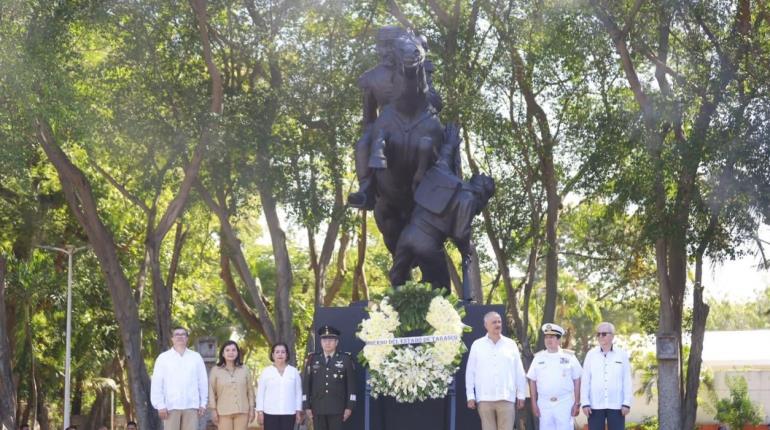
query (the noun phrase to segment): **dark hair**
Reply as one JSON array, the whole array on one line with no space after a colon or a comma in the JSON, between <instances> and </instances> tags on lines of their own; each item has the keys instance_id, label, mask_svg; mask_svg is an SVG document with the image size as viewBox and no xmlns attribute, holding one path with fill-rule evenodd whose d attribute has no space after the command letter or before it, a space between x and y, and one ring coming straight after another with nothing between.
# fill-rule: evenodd
<instances>
[{"instance_id":1,"label":"dark hair","mask_svg":"<svg viewBox=\"0 0 770 430\"><path fill-rule=\"evenodd\" d=\"M30 428L29 424L28 424L24 423L26 424L21 424L19 428L21 429L26 428Z\"/></svg>"},{"instance_id":2,"label":"dark hair","mask_svg":"<svg viewBox=\"0 0 770 430\"><path fill-rule=\"evenodd\" d=\"M271 362L274 362L273 355L277 346L283 346L286 352L286 359L288 363L290 356L289 348L287 344L282 342L278 342L278 343L273 344L270 351L269 358Z\"/></svg>"},{"instance_id":3,"label":"dark hair","mask_svg":"<svg viewBox=\"0 0 770 430\"><path fill-rule=\"evenodd\" d=\"M189 336L189 331L187 328L180 325L173 327L171 331L172 336L174 332L178 330L184 330L186 335Z\"/></svg>"},{"instance_id":4,"label":"dark hair","mask_svg":"<svg viewBox=\"0 0 770 430\"><path fill-rule=\"evenodd\" d=\"M235 366L241 366L242 364L241 355L241 351L238 345L235 341L229 340L224 342L220 349L219 354L219 358L217 364L220 367L225 367L226 361L223 354L224 350L227 346L234 345L236 349L237 353L235 360Z\"/></svg>"},{"instance_id":5,"label":"dark hair","mask_svg":"<svg viewBox=\"0 0 770 430\"><path fill-rule=\"evenodd\" d=\"M133 421L128 421L126 426L129 427L127 426L133 425L135 428L137 425L137 423Z\"/></svg>"}]
</instances>

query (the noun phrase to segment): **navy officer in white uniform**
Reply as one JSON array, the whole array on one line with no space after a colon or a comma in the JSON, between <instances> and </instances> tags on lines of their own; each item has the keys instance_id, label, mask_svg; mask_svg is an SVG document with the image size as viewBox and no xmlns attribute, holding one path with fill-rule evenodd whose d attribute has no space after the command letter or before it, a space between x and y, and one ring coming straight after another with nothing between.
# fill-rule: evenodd
<instances>
[{"instance_id":1,"label":"navy officer in white uniform","mask_svg":"<svg viewBox=\"0 0 770 430\"><path fill-rule=\"evenodd\" d=\"M529 380L533 414L540 419L540 430L574 430L573 418L578 415L580 404L580 381L582 369L575 355L570 351L565 350L560 347L560 340L565 330L555 323L547 323L542 326L546 349L535 354L534 358L527 374Z\"/></svg>"}]
</instances>

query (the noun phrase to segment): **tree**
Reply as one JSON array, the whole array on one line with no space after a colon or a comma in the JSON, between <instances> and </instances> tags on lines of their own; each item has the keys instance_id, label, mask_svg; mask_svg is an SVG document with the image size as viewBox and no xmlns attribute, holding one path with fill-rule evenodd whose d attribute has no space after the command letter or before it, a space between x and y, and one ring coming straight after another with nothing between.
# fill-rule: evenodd
<instances>
[{"instance_id":1,"label":"tree","mask_svg":"<svg viewBox=\"0 0 770 430\"><path fill-rule=\"evenodd\" d=\"M0 416L4 417L1 423L9 428L15 428L16 402L16 392L13 381L11 370L11 351L9 342L5 301L7 260L4 256L0 256L0 400Z\"/></svg>"},{"instance_id":2,"label":"tree","mask_svg":"<svg viewBox=\"0 0 770 430\"><path fill-rule=\"evenodd\" d=\"M56 141L56 135L44 112L34 113L37 140L56 170L70 209L87 235L105 276L112 298L114 310L120 327L124 350L127 360L133 403L140 426L151 428L158 424L157 418L149 404L149 379L141 352L140 339L136 334L141 333L137 305L133 297L131 287L121 266L113 236L100 218L97 201L93 193L91 184L85 175L70 159ZM222 97L221 81L211 59L210 43L208 39L205 11L201 13L202 3L194 2L200 37L203 48L203 55L213 82L212 86L210 111L215 118L221 111ZM169 205L174 209L167 213L167 219L161 220L161 234L168 230L184 205L185 193ZM208 121L204 126L200 138L204 145L210 139L212 122ZM194 178L186 177L184 188L189 189ZM41 37L37 42L43 45L52 42ZM66 31L66 21L53 22L58 26L64 25ZM64 31L59 42L66 40ZM58 9L62 14L70 11ZM193 160L202 156L198 154Z\"/></svg>"},{"instance_id":3,"label":"tree","mask_svg":"<svg viewBox=\"0 0 770 430\"><path fill-rule=\"evenodd\" d=\"M618 182L616 191L642 208L647 236L655 251L660 297L659 342L667 342L678 352L673 359L659 359L659 416L662 429L690 428L694 425L702 340L708 309L702 298L703 287L701 280L703 256L707 253L719 254L730 250L728 237L740 241L755 230L759 219L755 214L766 213L766 198L754 190L767 185L766 172L757 172L746 175L740 173L768 155L767 148L757 142L767 132L755 120L766 116L767 102L764 91L766 70L756 69L753 59L768 57L767 46L759 41L768 24L763 17L763 6L740 0L734 9L721 7L714 2L696 4L664 1L607 2L591 0L590 10L608 34L619 57L620 68L638 109L639 119L637 131L643 139L632 164L642 169L633 169L631 182ZM690 259L695 259L696 276L693 297L693 344L685 385L683 381L681 345L684 301ZM656 86L648 85L641 73L645 69L653 69Z\"/></svg>"}]
</instances>

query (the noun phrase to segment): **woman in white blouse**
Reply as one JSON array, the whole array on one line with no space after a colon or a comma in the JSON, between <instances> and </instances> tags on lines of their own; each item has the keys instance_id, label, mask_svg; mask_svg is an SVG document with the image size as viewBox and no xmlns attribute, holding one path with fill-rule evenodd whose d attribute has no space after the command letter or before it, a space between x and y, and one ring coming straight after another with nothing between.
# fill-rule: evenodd
<instances>
[{"instance_id":1,"label":"woman in white blouse","mask_svg":"<svg viewBox=\"0 0 770 430\"><path fill-rule=\"evenodd\" d=\"M301 423L302 418L302 391L300 374L296 368L288 364L289 357L288 346L284 343L277 343L272 346L270 357L273 364L263 370L258 379L258 387L256 399L257 418L260 425L264 426L264 430L292 430L295 424Z\"/></svg>"}]
</instances>

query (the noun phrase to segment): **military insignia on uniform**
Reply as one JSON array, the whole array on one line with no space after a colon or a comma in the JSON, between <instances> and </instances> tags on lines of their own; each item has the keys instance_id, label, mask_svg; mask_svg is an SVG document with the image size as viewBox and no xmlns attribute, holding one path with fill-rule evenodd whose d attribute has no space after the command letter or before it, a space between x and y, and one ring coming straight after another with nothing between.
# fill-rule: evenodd
<instances>
[{"instance_id":1,"label":"military insignia on uniform","mask_svg":"<svg viewBox=\"0 0 770 430\"><path fill-rule=\"evenodd\" d=\"M321 367L319 362L315 362L313 365L313 370L317 370Z\"/></svg>"},{"instance_id":2,"label":"military insignia on uniform","mask_svg":"<svg viewBox=\"0 0 770 430\"><path fill-rule=\"evenodd\" d=\"M336 367L340 369L344 368L344 366L342 360L338 360L340 361L336 361L335 366Z\"/></svg>"},{"instance_id":3,"label":"military insignia on uniform","mask_svg":"<svg viewBox=\"0 0 770 430\"><path fill-rule=\"evenodd\" d=\"M560 357L560 364L568 364L569 362L568 358L564 357Z\"/></svg>"},{"instance_id":4,"label":"military insignia on uniform","mask_svg":"<svg viewBox=\"0 0 770 430\"><path fill-rule=\"evenodd\" d=\"M350 401L356 401L356 396L355 394L351 394L350 397Z\"/></svg>"}]
</instances>

